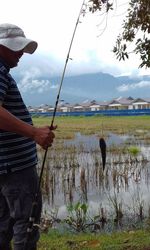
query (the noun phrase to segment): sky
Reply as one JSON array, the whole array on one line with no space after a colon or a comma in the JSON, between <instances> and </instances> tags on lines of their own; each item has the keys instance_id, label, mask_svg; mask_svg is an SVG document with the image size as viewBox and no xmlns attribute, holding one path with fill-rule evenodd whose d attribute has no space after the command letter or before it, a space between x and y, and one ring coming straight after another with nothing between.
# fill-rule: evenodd
<instances>
[{"instance_id":1,"label":"sky","mask_svg":"<svg viewBox=\"0 0 150 250\"><path fill-rule=\"evenodd\" d=\"M29 63L30 65L30 70L37 74L56 75L61 74L66 58L73 32L83 0L61 0L57 1L51 0L26 0L24 3L19 0L14 0L12 1L6 0L2 3L1 12L0 19L0 23L13 23L21 27L24 31L27 37L36 40L38 43L38 50L32 55L25 55L21 61L19 67L16 71L22 69L29 70ZM122 23L127 11L129 0L120 0L115 2L113 11L108 13L107 19L103 12L94 14L89 13L85 17L81 16L80 21L77 28L70 55L71 59L67 66L66 74L76 74L99 72L109 73L113 75L131 75L150 74L147 70L138 69L139 62L137 58L134 56L125 62L121 62L117 61L112 51L117 36L121 30Z\"/></svg>"},{"instance_id":2,"label":"sky","mask_svg":"<svg viewBox=\"0 0 150 250\"><path fill-rule=\"evenodd\" d=\"M63 71L73 33L82 4L84 0L37 0L28 0L24 1L16 0L11 1L6 0L1 3L1 8L0 23L12 23L17 25L24 30L26 37L30 38L38 42L38 47L36 51L33 55L25 54L21 59L17 68L13 69L13 74L19 75L21 79L19 85L22 92L27 93L29 90L41 92L48 90L50 83L53 90L59 87L44 79L55 76L61 76ZM126 61L118 61L112 51L114 45L117 37L121 31L123 22L127 13L127 9L129 5L129 0L114 0L114 10L109 12L107 16L104 11L93 14L88 13L84 16L80 16L80 21L77 28L71 49L70 56L71 60L68 61L65 76L70 75L75 75L87 73L95 73L100 72L112 74L114 76L128 75L131 77L139 77L144 74L150 75L150 70L140 69L138 67L140 63L137 56L133 55ZM125 86L123 85L119 91L126 91L130 85ZM148 87L150 87L150 83L148 83Z\"/></svg>"}]
</instances>

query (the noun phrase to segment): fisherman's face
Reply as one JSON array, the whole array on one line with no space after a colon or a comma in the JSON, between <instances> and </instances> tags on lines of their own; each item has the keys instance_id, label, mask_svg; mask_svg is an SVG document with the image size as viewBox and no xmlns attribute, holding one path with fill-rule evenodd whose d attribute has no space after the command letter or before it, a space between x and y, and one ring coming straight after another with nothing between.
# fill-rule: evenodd
<instances>
[{"instance_id":1,"label":"fisherman's face","mask_svg":"<svg viewBox=\"0 0 150 250\"><path fill-rule=\"evenodd\" d=\"M23 54L23 50L21 50L16 52L9 49L3 46L0 46L0 56L7 64L10 68L16 67L18 64L19 60L22 56Z\"/></svg>"}]
</instances>

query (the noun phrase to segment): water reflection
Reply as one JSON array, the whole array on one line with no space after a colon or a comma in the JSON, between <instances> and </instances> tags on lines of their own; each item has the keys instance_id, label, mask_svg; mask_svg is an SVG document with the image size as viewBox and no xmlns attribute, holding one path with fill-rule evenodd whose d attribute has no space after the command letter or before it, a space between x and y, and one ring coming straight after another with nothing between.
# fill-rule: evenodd
<instances>
[{"instance_id":1,"label":"water reflection","mask_svg":"<svg viewBox=\"0 0 150 250\"><path fill-rule=\"evenodd\" d=\"M42 185L44 202L43 211L48 214L52 208L58 208L58 215L61 219L66 216L66 204L72 203L79 201L88 202L90 209L92 215L98 213L102 207L109 214L114 214L120 206L124 214L129 214L133 217L138 214L140 216L141 211L146 214L148 214L150 203L149 188L150 190L150 170L149 166L150 156L150 147L139 140L133 136L125 135L120 135L110 134L105 138L107 146L107 155L106 168L103 174L101 157L99 145L99 139L97 135L93 136L85 136L77 133L74 140L68 140L64 142L60 151L55 151L55 147L50 151L48 153L48 157ZM136 156L131 154L128 150L124 151L124 147L131 145L131 142L140 148L140 152ZM39 157L42 161L43 156L41 151L39 151Z\"/></svg>"},{"instance_id":2,"label":"water reflection","mask_svg":"<svg viewBox=\"0 0 150 250\"><path fill-rule=\"evenodd\" d=\"M83 146L85 150L87 149L91 150L92 149L98 149L99 147L99 140L98 136L94 135L89 136L83 135L79 134L81 133L76 133L75 139L71 140L69 140L65 141L64 145L68 145L66 146L72 145L70 146L75 145L76 147L80 147L80 145L84 145ZM128 135L118 135L111 133L109 133L105 139L107 146L114 145L114 144L117 145L125 143L127 143L132 140L134 140L134 136Z\"/></svg>"}]
</instances>

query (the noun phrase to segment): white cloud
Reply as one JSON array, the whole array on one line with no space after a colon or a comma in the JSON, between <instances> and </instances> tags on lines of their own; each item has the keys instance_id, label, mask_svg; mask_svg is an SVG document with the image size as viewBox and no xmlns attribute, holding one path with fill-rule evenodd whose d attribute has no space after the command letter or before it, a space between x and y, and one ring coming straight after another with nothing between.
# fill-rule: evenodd
<instances>
[{"instance_id":1,"label":"white cloud","mask_svg":"<svg viewBox=\"0 0 150 250\"><path fill-rule=\"evenodd\" d=\"M62 74L63 69L76 21L83 1L81 0L65 0L61 1L47 0L42 1L40 0L26 0L25 5L19 0L14 0L12 1L6 0L1 3L1 9L6 11L1 11L0 19L0 23L5 22L15 23L24 29L25 33L28 37L38 41L38 49L31 57L27 56L22 66L23 67L29 68L31 64L37 68L39 68L40 73L47 74ZM125 62L118 62L112 52L113 47L117 36L121 29L123 19L125 16L129 0L116 0L117 4L114 7L114 11L110 12L107 18L101 13L91 14L91 13L80 19L81 23L78 25L70 55L70 57L74 60L68 63L67 74L70 74L101 71L115 75L132 74L138 67L139 63L136 55L133 55L131 59Z\"/></svg>"},{"instance_id":2,"label":"white cloud","mask_svg":"<svg viewBox=\"0 0 150 250\"><path fill-rule=\"evenodd\" d=\"M118 87L117 90L120 92L125 92L136 89L146 88L150 88L150 81L140 81L142 82L131 84L124 84Z\"/></svg>"},{"instance_id":3,"label":"white cloud","mask_svg":"<svg viewBox=\"0 0 150 250\"><path fill-rule=\"evenodd\" d=\"M20 89L22 93L27 93L29 92L30 94L35 92L42 93L50 89L54 89L58 88L58 85L56 85L52 84L49 80L45 79L43 79L37 78L40 76L40 72L39 69L35 68L31 68L30 70L21 72L21 78L18 84L18 86Z\"/></svg>"}]
</instances>

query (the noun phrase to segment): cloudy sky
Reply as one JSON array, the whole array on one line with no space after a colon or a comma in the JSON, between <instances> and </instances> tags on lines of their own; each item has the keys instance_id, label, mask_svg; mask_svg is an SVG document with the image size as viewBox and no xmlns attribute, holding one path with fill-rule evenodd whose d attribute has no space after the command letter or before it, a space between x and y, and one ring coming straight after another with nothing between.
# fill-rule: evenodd
<instances>
[{"instance_id":1,"label":"cloudy sky","mask_svg":"<svg viewBox=\"0 0 150 250\"><path fill-rule=\"evenodd\" d=\"M0 23L7 22L13 23L23 28L27 37L37 40L39 46L35 54L31 56L27 55L23 58L20 64L20 68L28 69L29 64L30 62L30 68L36 67L39 74L45 74L56 75L61 72L66 58L70 42L76 22L83 0L61 0L57 1L51 0L27 0L23 3L19 0L14 0L12 1L6 0L2 3L0 19ZM84 17L79 18L81 22L78 26L70 55L70 57L74 59L69 62L66 74L75 74L89 72L96 72L100 71L113 74L114 75L137 75L147 73L143 70L138 70L138 59L134 56L129 60L125 62L118 62L112 52L113 45L115 45L115 40L121 29L122 22L127 12L128 4L128 0L121 0L115 1L114 10L106 16L101 13L92 14L88 14Z\"/></svg>"},{"instance_id":2,"label":"cloudy sky","mask_svg":"<svg viewBox=\"0 0 150 250\"><path fill-rule=\"evenodd\" d=\"M21 27L24 31L27 37L36 40L38 43L38 48L33 55L24 55L19 64L19 67L13 69L13 74L19 74L21 79L19 85L22 91L27 93L29 90L33 92L41 92L48 89L51 83L51 89L59 88L48 81L40 78L44 76L48 78L54 76L62 75L70 43L79 12L82 6L83 0L42 0L26 0L24 3L19 0L14 0L12 1L6 0L1 3L1 8L0 23L12 23ZM121 30L122 24L127 12L129 0L114 0L114 10L107 15L103 11L93 14L90 13L80 17L80 23L78 24L70 55L71 60L69 60L66 71L66 75L72 75L97 72L109 73L115 76L125 75L140 77L140 75L146 74L150 75L150 70L138 69L139 62L137 57L134 54L129 60L121 62L117 61L114 54L112 52L117 36ZM125 92L130 86L123 85L118 91ZM149 81L145 86L149 85L150 85Z\"/></svg>"}]
</instances>

